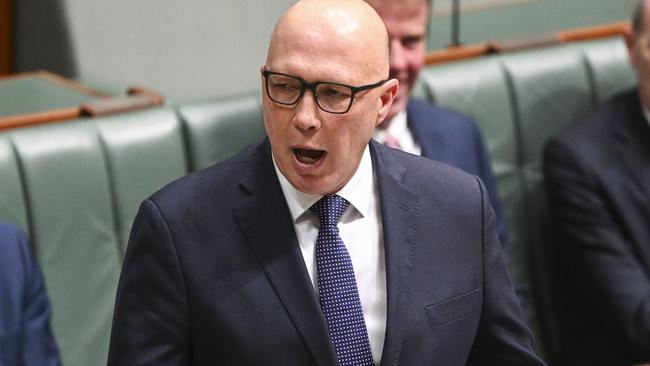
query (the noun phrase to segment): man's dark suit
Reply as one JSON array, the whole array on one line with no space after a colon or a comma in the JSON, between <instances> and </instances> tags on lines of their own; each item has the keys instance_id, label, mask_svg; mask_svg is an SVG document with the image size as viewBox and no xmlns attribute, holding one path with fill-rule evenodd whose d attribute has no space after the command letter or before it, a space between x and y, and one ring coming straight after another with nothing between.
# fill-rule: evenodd
<instances>
[{"instance_id":1,"label":"man's dark suit","mask_svg":"<svg viewBox=\"0 0 650 366\"><path fill-rule=\"evenodd\" d=\"M290 213L273 166L269 142L265 141L224 162L184 178L159 191L143 203L135 221L119 285L108 365L301 365L335 366L336 362L327 329L295 235ZM449 166L384 147L372 141L370 150L379 188L387 272L387 330L381 365L541 365L530 349L531 335L523 323L494 229L494 215L480 180Z\"/></svg>"},{"instance_id":2,"label":"man's dark suit","mask_svg":"<svg viewBox=\"0 0 650 366\"><path fill-rule=\"evenodd\" d=\"M40 270L29 249L27 238L15 226L0 222L0 365L6 366L23 365L38 365L48 366L59 365L58 352L50 326L51 307Z\"/></svg>"},{"instance_id":3,"label":"man's dark suit","mask_svg":"<svg viewBox=\"0 0 650 366\"><path fill-rule=\"evenodd\" d=\"M563 257L566 279L565 330L565 353L567 365L597 365L618 366L650 361L650 128L643 115L637 91L633 90L616 96L598 109L586 120L551 140L545 150L545 168L547 187L552 213L557 220L560 235L559 249Z\"/></svg>"},{"instance_id":4,"label":"man's dark suit","mask_svg":"<svg viewBox=\"0 0 650 366\"><path fill-rule=\"evenodd\" d=\"M414 139L421 147L421 156L440 161L459 168L482 179L486 187L496 215L498 235L504 249L508 254L509 248L506 224L501 212L500 200L490 165L489 157L485 149L482 137L476 123L468 117L459 113L413 99L407 105L408 126L413 135Z\"/></svg>"}]
</instances>

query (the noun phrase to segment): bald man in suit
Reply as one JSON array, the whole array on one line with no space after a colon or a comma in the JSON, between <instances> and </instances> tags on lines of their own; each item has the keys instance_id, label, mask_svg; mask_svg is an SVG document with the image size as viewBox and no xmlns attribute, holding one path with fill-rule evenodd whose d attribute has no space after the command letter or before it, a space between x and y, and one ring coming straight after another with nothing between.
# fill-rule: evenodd
<instances>
[{"instance_id":1,"label":"bald man in suit","mask_svg":"<svg viewBox=\"0 0 650 366\"><path fill-rule=\"evenodd\" d=\"M485 188L479 179L449 166L386 147L371 140L374 128L384 119L398 90L398 81L389 77L387 34L381 19L371 7L361 0L302 0L285 12L273 32L265 64L260 69L265 127L268 139L228 160L170 184L143 202L133 227L118 290L108 365L368 365L544 365L533 353L530 335L513 291L495 228L495 217Z\"/></svg>"}]
</instances>

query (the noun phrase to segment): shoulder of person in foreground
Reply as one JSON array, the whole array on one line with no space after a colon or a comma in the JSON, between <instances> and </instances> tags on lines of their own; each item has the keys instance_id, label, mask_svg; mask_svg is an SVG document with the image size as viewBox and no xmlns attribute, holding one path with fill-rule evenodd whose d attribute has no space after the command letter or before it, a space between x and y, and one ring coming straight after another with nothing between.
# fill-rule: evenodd
<instances>
[{"instance_id":1,"label":"shoulder of person in foreground","mask_svg":"<svg viewBox=\"0 0 650 366\"><path fill-rule=\"evenodd\" d=\"M0 364L53 365L59 365L58 349L53 336L50 325L51 307L40 268L31 253L27 238L16 226L0 221Z\"/></svg>"}]
</instances>

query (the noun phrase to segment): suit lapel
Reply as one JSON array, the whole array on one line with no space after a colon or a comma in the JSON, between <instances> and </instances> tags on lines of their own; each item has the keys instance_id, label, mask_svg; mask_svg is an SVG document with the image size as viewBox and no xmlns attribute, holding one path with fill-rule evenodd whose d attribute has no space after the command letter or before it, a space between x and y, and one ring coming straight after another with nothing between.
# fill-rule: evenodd
<instances>
[{"instance_id":1,"label":"suit lapel","mask_svg":"<svg viewBox=\"0 0 650 366\"><path fill-rule=\"evenodd\" d=\"M647 204L650 200L650 127L641 110L641 105L636 92L627 104L625 111L613 126L613 134L615 138L615 145L620 155L620 160L625 168L629 180L635 183L637 189L632 192L640 192L640 196L635 197L633 202L638 205L638 210L645 213L646 222L650 221L650 209ZM650 246L644 244L644 238L647 238L647 227L643 224L634 226L632 230L643 230L643 234L638 232L632 234L641 239L637 248L642 254L646 269L650 271Z\"/></svg>"},{"instance_id":2,"label":"suit lapel","mask_svg":"<svg viewBox=\"0 0 650 366\"><path fill-rule=\"evenodd\" d=\"M637 95L628 105L625 112L613 127L617 143L616 145L622 157L622 162L628 169L628 173L633 180L637 182L641 189L646 195L646 203L650 195L650 128L641 111L641 106Z\"/></svg>"},{"instance_id":3,"label":"suit lapel","mask_svg":"<svg viewBox=\"0 0 650 366\"><path fill-rule=\"evenodd\" d=\"M429 109L424 113L422 109L422 101L410 100L407 106L407 124L412 134L414 139L420 146L422 156L438 160L441 160L442 154L447 150L446 146L448 142L439 135L438 130L438 123L434 119L433 115Z\"/></svg>"},{"instance_id":4,"label":"suit lapel","mask_svg":"<svg viewBox=\"0 0 650 366\"><path fill-rule=\"evenodd\" d=\"M407 105L407 123L408 127L412 134L415 141L421 146L422 152L422 156L429 156L430 151L428 151L430 144L428 142L431 134L427 127L433 124L427 123L423 123L423 121L429 122L427 118L422 118L417 107L416 103L412 99ZM425 140L425 143L421 142Z\"/></svg>"},{"instance_id":5,"label":"suit lapel","mask_svg":"<svg viewBox=\"0 0 650 366\"><path fill-rule=\"evenodd\" d=\"M410 280L415 248L415 238L417 219L418 196L402 183L402 178L405 170L388 150L374 141L370 144L374 169L378 182L383 229L387 277L387 313L386 332L381 365L385 366L398 364L403 338L403 328L407 319L406 309L410 300L410 293L412 285Z\"/></svg>"},{"instance_id":6,"label":"suit lapel","mask_svg":"<svg viewBox=\"0 0 650 366\"><path fill-rule=\"evenodd\" d=\"M270 146L267 139L252 155L249 165L240 182L241 186L250 193L250 197L234 210L236 216L243 232L262 265L268 278L302 338L319 365L327 366L336 365L336 356L329 338L329 334L314 291L304 264L287 205L275 172L271 158Z\"/></svg>"}]
</instances>

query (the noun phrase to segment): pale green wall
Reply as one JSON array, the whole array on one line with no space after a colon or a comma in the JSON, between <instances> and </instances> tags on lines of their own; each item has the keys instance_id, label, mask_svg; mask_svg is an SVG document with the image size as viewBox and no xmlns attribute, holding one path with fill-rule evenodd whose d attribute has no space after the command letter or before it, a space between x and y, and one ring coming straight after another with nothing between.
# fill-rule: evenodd
<instances>
[{"instance_id":1,"label":"pale green wall","mask_svg":"<svg viewBox=\"0 0 650 366\"><path fill-rule=\"evenodd\" d=\"M259 68L264 61L267 41L275 20L294 0L79 0L15 0L16 40L15 71L46 69L100 85L126 85L139 84L156 89L172 100L186 100L245 93L258 92L260 83ZM461 36L465 44L494 39L512 39L543 34L556 30L627 19L633 0L461 0L466 7L487 5L491 7L463 12ZM437 0L429 42L432 49L449 44L449 0ZM497 5L514 2L518 4Z\"/></svg>"},{"instance_id":2,"label":"pale green wall","mask_svg":"<svg viewBox=\"0 0 650 366\"><path fill-rule=\"evenodd\" d=\"M546 35L558 30L587 26L629 19L632 9L634 0L476 0L472 1L461 0L464 10L461 15L461 24L460 33L462 42L466 44L478 43L490 40L518 40L524 38ZM429 43L429 49L443 48L450 44L451 25L450 6L451 0L435 0L434 13L430 30Z\"/></svg>"}]
</instances>

